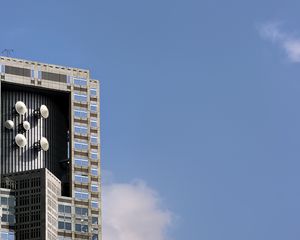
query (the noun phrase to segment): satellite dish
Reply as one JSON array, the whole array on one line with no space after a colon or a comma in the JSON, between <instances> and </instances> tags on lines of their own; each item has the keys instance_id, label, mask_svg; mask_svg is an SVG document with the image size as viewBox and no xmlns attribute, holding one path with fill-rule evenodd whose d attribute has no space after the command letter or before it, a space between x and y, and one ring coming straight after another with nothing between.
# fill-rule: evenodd
<instances>
[{"instance_id":1,"label":"satellite dish","mask_svg":"<svg viewBox=\"0 0 300 240\"><path fill-rule=\"evenodd\" d=\"M15 138L15 141L18 146L23 148L24 147L27 145L27 140L23 134L17 134Z\"/></svg>"},{"instance_id":2,"label":"satellite dish","mask_svg":"<svg viewBox=\"0 0 300 240\"><path fill-rule=\"evenodd\" d=\"M49 116L49 111L46 105L41 105L40 109L40 113L43 118L47 119Z\"/></svg>"},{"instance_id":3,"label":"satellite dish","mask_svg":"<svg viewBox=\"0 0 300 240\"><path fill-rule=\"evenodd\" d=\"M27 113L27 108L25 104L23 103L25 102L19 101L15 104L15 108L18 114L23 115L26 113Z\"/></svg>"},{"instance_id":4,"label":"satellite dish","mask_svg":"<svg viewBox=\"0 0 300 240\"><path fill-rule=\"evenodd\" d=\"M46 105L41 105L39 109L34 111L34 113L38 118L43 117L45 119L49 117L49 111Z\"/></svg>"},{"instance_id":5,"label":"satellite dish","mask_svg":"<svg viewBox=\"0 0 300 240\"><path fill-rule=\"evenodd\" d=\"M47 151L48 151L49 147L49 145L48 140L44 137L42 137L40 141L40 146L42 150Z\"/></svg>"},{"instance_id":6,"label":"satellite dish","mask_svg":"<svg viewBox=\"0 0 300 240\"><path fill-rule=\"evenodd\" d=\"M8 129L13 129L14 127L14 122L11 120L7 120L6 122L5 120L4 127Z\"/></svg>"},{"instance_id":7,"label":"satellite dish","mask_svg":"<svg viewBox=\"0 0 300 240\"><path fill-rule=\"evenodd\" d=\"M24 121L22 124L22 125L24 129L24 130L28 131L30 128L30 123L28 121Z\"/></svg>"}]
</instances>

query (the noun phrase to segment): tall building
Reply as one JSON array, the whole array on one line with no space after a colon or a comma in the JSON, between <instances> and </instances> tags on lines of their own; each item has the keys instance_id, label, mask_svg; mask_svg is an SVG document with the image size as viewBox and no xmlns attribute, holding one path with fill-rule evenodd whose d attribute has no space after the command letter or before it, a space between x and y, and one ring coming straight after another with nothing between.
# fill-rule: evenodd
<instances>
[{"instance_id":1,"label":"tall building","mask_svg":"<svg viewBox=\"0 0 300 240\"><path fill-rule=\"evenodd\" d=\"M0 162L1 185L0 192L0 233L0 239L15 239L19 240L32 239L50 240L77 239L101 239L101 203L100 162L100 113L99 82L90 78L89 70L54 65L5 57L0 57L0 87L1 91L0 146L1 157Z\"/></svg>"}]
</instances>

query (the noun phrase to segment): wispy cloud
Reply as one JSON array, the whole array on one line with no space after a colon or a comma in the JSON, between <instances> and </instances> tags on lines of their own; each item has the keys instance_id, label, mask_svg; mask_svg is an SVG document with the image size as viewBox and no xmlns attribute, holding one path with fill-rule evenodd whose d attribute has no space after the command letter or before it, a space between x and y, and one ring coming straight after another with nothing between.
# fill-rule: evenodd
<instances>
[{"instance_id":1,"label":"wispy cloud","mask_svg":"<svg viewBox=\"0 0 300 240\"><path fill-rule=\"evenodd\" d=\"M276 44L285 51L286 54L288 58L291 62L300 62L300 37L295 36L295 34L283 31L282 28L282 24L280 23L271 22L263 25L259 28L259 31L262 37L271 41Z\"/></svg>"},{"instance_id":2,"label":"wispy cloud","mask_svg":"<svg viewBox=\"0 0 300 240\"><path fill-rule=\"evenodd\" d=\"M142 181L135 181L131 183L108 183L104 185L103 190L103 239L124 240L167 240L168 238L166 233L168 228L171 224L173 219L173 214L168 210L161 207L161 199L157 192L150 188Z\"/></svg>"}]
</instances>

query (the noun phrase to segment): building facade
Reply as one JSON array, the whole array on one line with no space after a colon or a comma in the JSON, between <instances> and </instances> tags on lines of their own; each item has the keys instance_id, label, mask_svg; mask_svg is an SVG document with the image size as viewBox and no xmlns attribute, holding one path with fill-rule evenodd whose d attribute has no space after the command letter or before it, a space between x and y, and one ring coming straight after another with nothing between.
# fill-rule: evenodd
<instances>
[{"instance_id":1,"label":"building facade","mask_svg":"<svg viewBox=\"0 0 300 240\"><path fill-rule=\"evenodd\" d=\"M88 70L60 66L4 57L0 57L0 87L1 91L0 145L1 203L0 207L1 221L1 239L47 239L51 240L64 239L101 239L101 196L100 167L100 105L99 82L90 78L90 74Z\"/></svg>"}]
</instances>

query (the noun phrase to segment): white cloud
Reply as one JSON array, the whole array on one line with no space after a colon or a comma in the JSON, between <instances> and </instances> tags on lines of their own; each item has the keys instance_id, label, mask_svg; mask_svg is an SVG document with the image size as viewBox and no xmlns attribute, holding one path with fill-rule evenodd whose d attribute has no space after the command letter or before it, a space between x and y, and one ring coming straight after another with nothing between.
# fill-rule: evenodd
<instances>
[{"instance_id":1,"label":"white cloud","mask_svg":"<svg viewBox=\"0 0 300 240\"><path fill-rule=\"evenodd\" d=\"M291 62L300 62L300 39L299 37L295 37L292 33L289 33L282 31L280 27L282 25L279 23L269 23L261 26L259 30L262 37L272 41L273 42L279 45L285 52L288 58Z\"/></svg>"},{"instance_id":2,"label":"white cloud","mask_svg":"<svg viewBox=\"0 0 300 240\"><path fill-rule=\"evenodd\" d=\"M132 183L111 183L104 185L103 190L103 240L166 240L168 239L166 231L171 224L174 215L169 211L161 207L161 199L157 192L150 188L143 181L136 181Z\"/></svg>"},{"instance_id":3,"label":"white cloud","mask_svg":"<svg viewBox=\"0 0 300 240\"><path fill-rule=\"evenodd\" d=\"M296 39L298 40L288 40L284 42L284 48L290 60L294 62L300 62L300 39Z\"/></svg>"},{"instance_id":4,"label":"white cloud","mask_svg":"<svg viewBox=\"0 0 300 240\"><path fill-rule=\"evenodd\" d=\"M281 24L273 22L274 23L268 23L261 26L259 30L260 30L260 32L261 36L267 39L269 39L275 42L275 41L279 41L284 40L285 36L279 29Z\"/></svg>"}]
</instances>

